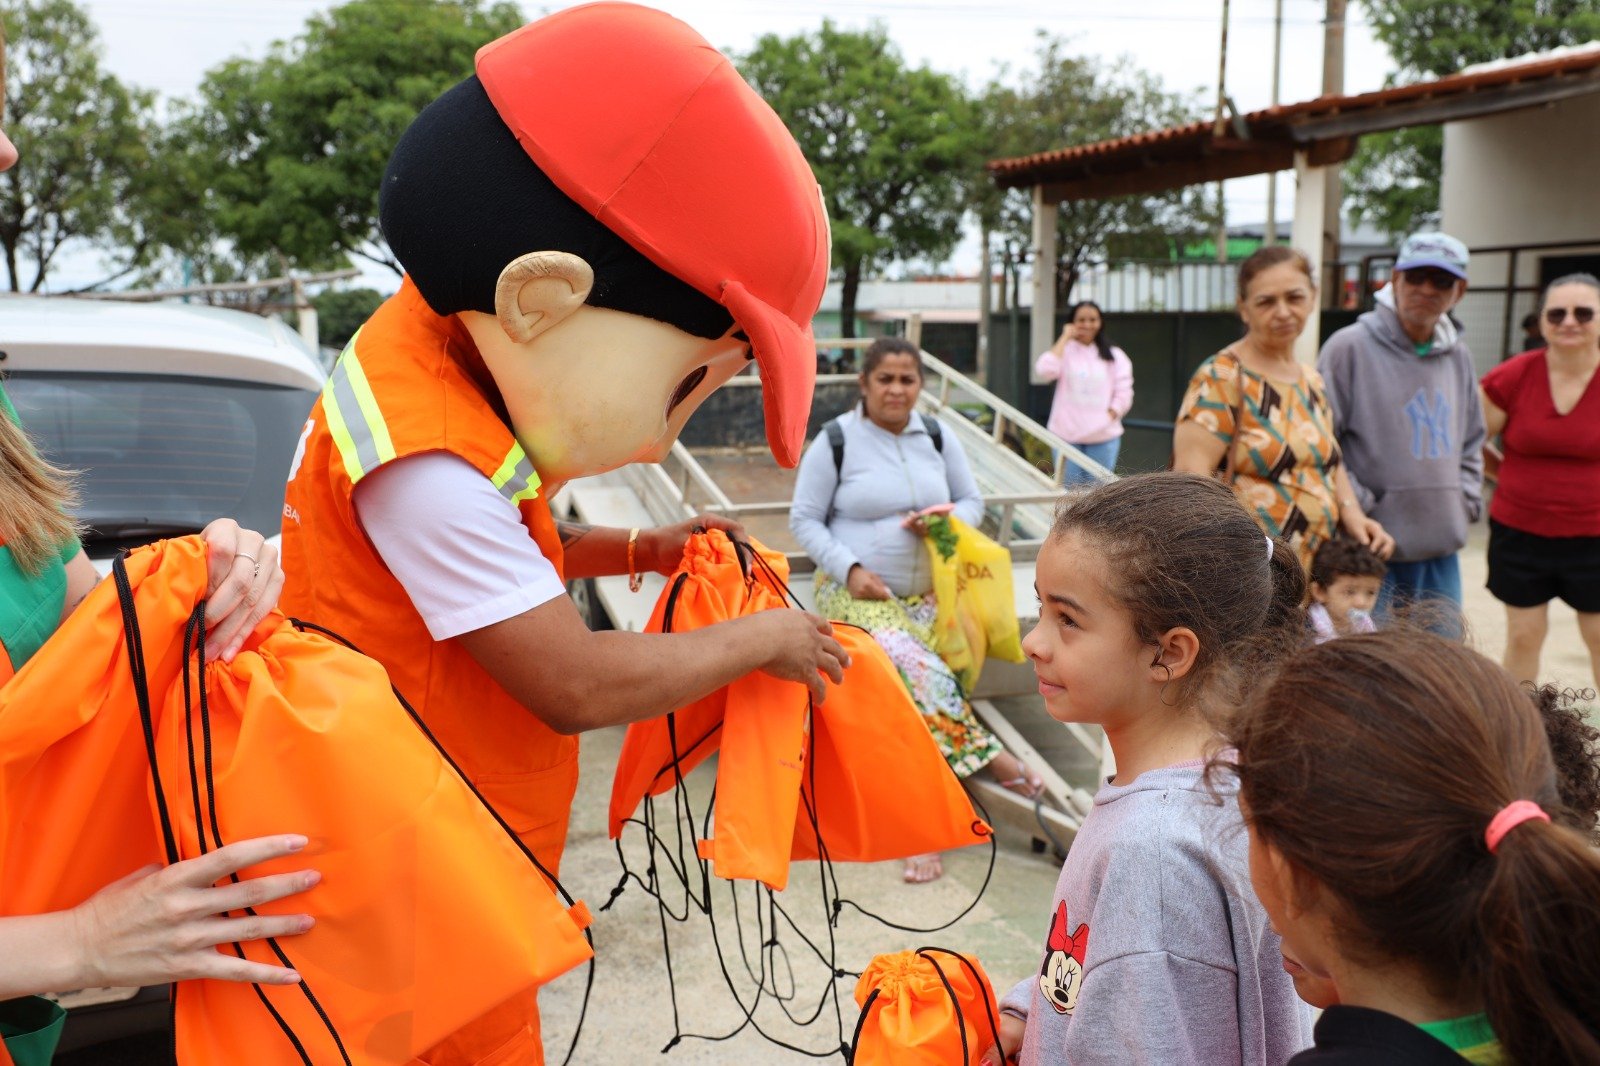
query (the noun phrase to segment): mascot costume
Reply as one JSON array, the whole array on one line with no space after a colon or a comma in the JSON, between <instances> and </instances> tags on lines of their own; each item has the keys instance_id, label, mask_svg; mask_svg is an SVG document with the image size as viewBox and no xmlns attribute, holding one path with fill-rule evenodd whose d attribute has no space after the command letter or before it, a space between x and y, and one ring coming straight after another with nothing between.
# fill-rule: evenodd
<instances>
[{"instance_id":1,"label":"mascot costume","mask_svg":"<svg viewBox=\"0 0 1600 1066\"><path fill-rule=\"evenodd\" d=\"M288 483L284 524L285 612L337 631L381 664L465 773L552 872L558 867L577 775L577 729L559 707L501 684L508 666L461 638L561 601L563 554L604 547L615 573L646 566L672 572L691 524L646 533L557 528L546 500L560 482L641 461L659 461L704 398L753 360L761 373L768 442L779 463L792 467L802 452L816 358L810 324L827 280L830 238L819 189L791 134L725 58L687 26L660 12L623 3L597 3L552 14L482 48L473 75L427 106L403 136L390 161L379 200L382 231L408 276L348 344L306 426ZM537 1007L532 996L485 1006L484 1016L419 1059L432 1065L541 1062ZM550 646L524 646L502 659L552 656ZM694 636L594 635L636 641L693 641Z\"/></svg>"}]
</instances>

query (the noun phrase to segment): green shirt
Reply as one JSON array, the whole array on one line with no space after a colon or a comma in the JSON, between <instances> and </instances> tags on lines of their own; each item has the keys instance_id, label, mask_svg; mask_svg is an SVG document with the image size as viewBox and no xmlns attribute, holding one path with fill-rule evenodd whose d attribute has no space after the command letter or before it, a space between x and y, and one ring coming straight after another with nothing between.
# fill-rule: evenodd
<instances>
[{"instance_id":1,"label":"green shirt","mask_svg":"<svg viewBox=\"0 0 1600 1066\"><path fill-rule=\"evenodd\" d=\"M23 570L10 547L0 543L0 650L7 655L14 670L19 670L39 649L59 625L65 605L66 583L65 564L81 552L81 545L74 539L64 546L59 554L48 562L38 574L30 575ZM15 409L0 385L0 406L8 417L20 424Z\"/></svg>"},{"instance_id":2,"label":"green shirt","mask_svg":"<svg viewBox=\"0 0 1600 1066\"><path fill-rule=\"evenodd\" d=\"M1469 1062L1482 1066L1506 1066L1508 1060L1485 1014L1480 1013L1469 1016L1437 1022L1419 1023L1418 1027L1456 1052Z\"/></svg>"}]
</instances>

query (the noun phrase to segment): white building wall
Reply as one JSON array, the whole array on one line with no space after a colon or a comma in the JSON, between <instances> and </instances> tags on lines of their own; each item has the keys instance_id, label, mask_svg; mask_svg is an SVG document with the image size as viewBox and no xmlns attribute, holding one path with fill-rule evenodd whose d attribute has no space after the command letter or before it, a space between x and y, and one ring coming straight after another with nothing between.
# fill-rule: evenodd
<instances>
[{"instance_id":1,"label":"white building wall","mask_svg":"<svg viewBox=\"0 0 1600 1066\"><path fill-rule=\"evenodd\" d=\"M1592 242L1591 246L1518 254L1515 279L1509 277L1510 255L1504 252L1475 252L1469 270L1473 286L1503 291L1468 291L1457 313L1466 326L1466 336L1482 371L1508 353L1499 351L1504 330L1506 285L1537 286L1541 254L1567 255L1600 249L1600 196L1596 196L1596 175L1600 173L1600 94L1591 94L1539 107L1445 125L1440 227L1473 249L1574 241ZM1517 348L1522 316L1534 309L1538 297L1532 292L1515 295L1511 308L1511 348Z\"/></svg>"}]
</instances>

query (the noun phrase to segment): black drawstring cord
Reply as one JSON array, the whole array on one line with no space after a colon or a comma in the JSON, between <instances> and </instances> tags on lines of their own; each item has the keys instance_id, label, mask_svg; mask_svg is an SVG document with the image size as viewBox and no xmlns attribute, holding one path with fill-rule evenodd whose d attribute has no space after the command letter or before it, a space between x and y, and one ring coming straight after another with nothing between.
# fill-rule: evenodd
<instances>
[{"instance_id":1,"label":"black drawstring cord","mask_svg":"<svg viewBox=\"0 0 1600 1066\"><path fill-rule=\"evenodd\" d=\"M670 756L657 773L656 782L673 773L673 805L678 834L678 858L657 824L655 796L645 795L642 817L623 821L643 827L649 863L643 877L629 868L620 836L615 846L623 871L607 907L633 879L657 902L673 1015L674 1034L662 1051L677 1046L686 1037L722 1042L750 1027L770 1043L816 1059L852 1053L844 1041L843 1007L837 981L857 974L838 967L835 927L845 904L887 926L915 932L934 932L948 927L972 911L990 884L997 860L997 844L991 832L988 872L972 903L948 922L931 929L899 926L841 897L834 863L819 825L814 729L807 732L807 776L800 800L816 841L823 907L827 914L827 945L813 941L764 885L752 886L757 896L755 960L746 939L737 885L728 886L738 935L737 948L746 973L755 985L755 997L748 1003L735 985L714 910L709 861L683 856L685 838L711 837L711 821L717 795L714 785L702 819L693 815L684 778L684 760L717 736L716 728L684 747L677 734L678 720L671 712L667 716ZM676 993L667 920L688 921L690 902L707 917L723 982L738 1006L743 1019L722 1035L683 1033ZM812 1051L779 1039L755 1016L764 998L773 998L790 1022L801 1027L818 1022L832 997L836 1019L837 1045L828 1051ZM794 964L782 943L780 920L828 970L829 979L813 1007L797 1009ZM760 553L736 540L737 556L745 581L766 584L785 601L802 607L794 592ZM670 587L663 614L663 633L673 632L676 608L687 574L680 574ZM664 895L668 872L681 884L686 898L682 915L674 914ZM699 896L691 883L690 862L698 862Z\"/></svg>"},{"instance_id":2,"label":"black drawstring cord","mask_svg":"<svg viewBox=\"0 0 1600 1066\"><path fill-rule=\"evenodd\" d=\"M153 716L148 687L147 670L136 606L123 555L119 555L112 561L113 578L117 591L131 678L139 713L167 862L169 866L179 862L179 854L165 793L159 773L155 743ZM176 1013L178 983L170 985L168 1017L172 1061L176 1064L178 1059Z\"/></svg>"},{"instance_id":3,"label":"black drawstring cord","mask_svg":"<svg viewBox=\"0 0 1600 1066\"><path fill-rule=\"evenodd\" d=\"M968 1066L971 1062L971 1055L968 1046L965 1021L958 998L942 968L935 959L922 948L916 954L927 961L932 965L941 984L947 993L956 1016L956 1022L962 1049L961 1066ZM978 992L982 995L981 985Z\"/></svg>"},{"instance_id":4,"label":"black drawstring cord","mask_svg":"<svg viewBox=\"0 0 1600 1066\"><path fill-rule=\"evenodd\" d=\"M917 949L917 954L928 959L931 964L935 961L925 953L938 952L957 958L971 976L974 988L982 995L986 1015L996 1047L1000 1047L1000 1036L995 1006L987 994L983 994L986 987L986 982L975 964L964 954L940 947L927 946ZM942 969L940 975L943 980Z\"/></svg>"},{"instance_id":5,"label":"black drawstring cord","mask_svg":"<svg viewBox=\"0 0 1600 1066\"><path fill-rule=\"evenodd\" d=\"M203 601L196 607L186 634L184 654L186 726L192 718L188 680L188 664L191 652L195 655L202 736L204 773L209 821L213 844L219 848L225 845L217 813L208 688L205 678L206 650L205 605ZM344 1066L353 1065L335 1025L303 976L296 986L316 1013L332 1039ZM297 969L275 936L263 939L283 967ZM268 1003L269 1010L304 1057L304 1051L294 1033ZM202 853L206 850L203 824L197 823ZM192 725L186 731L192 766L193 754ZM253 917L259 912L248 906L242 909ZM257 993L264 1003L268 1001L257 985ZM229 878L236 884L240 879L235 872ZM242 947L235 945L235 949L243 957Z\"/></svg>"},{"instance_id":6,"label":"black drawstring cord","mask_svg":"<svg viewBox=\"0 0 1600 1066\"><path fill-rule=\"evenodd\" d=\"M569 908L575 906L577 901L517 834L462 770L444 746L440 743L415 709L398 689L391 684L392 693L418 729L516 847L556 891ZM582 1004L571 1043L562 1065L570 1063L582 1031L591 997L595 971L592 931L586 927L582 933L591 950ZM328 628L292 617L289 622L298 630L314 632L328 638L358 654L364 654L352 642Z\"/></svg>"},{"instance_id":7,"label":"black drawstring cord","mask_svg":"<svg viewBox=\"0 0 1600 1066\"><path fill-rule=\"evenodd\" d=\"M749 1026L770 1043L810 1058L827 1058L841 1052L844 1022L838 1008L837 978L842 972L836 966L836 946L832 962L803 932L776 900L776 895L759 884L753 888L766 907L757 906L758 962L753 968L744 941L742 924L738 926L741 959L756 985L755 998L747 1004L737 990L725 956L713 905L710 861L682 856L686 816L691 839L697 827L706 838L711 836L711 818L717 796L714 787L700 827L696 825L681 764L688 753L717 734L715 729L686 751L678 743L676 714L667 714L670 757L656 778L675 770L673 795L680 856L675 862L665 839L655 830L654 797L645 795L643 820L629 818L624 823L643 824L649 857L648 881L629 870L619 838L616 850L625 870L618 888L631 878L656 900L674 1019L674 1034L662 1052L678 1045L686 1036L715 1042L730 1039ZM673 974L667 917L682 923L690 917L687 905L681 917L671 912L657 877L661 857L681 882L687 899L707 916L716 956L725 985L739 1007L744 1020L720 1036L682 1033ZM830 979L810 1016L802 1019L788 1007L796 992L777 988L779 957L793 987L793 965L777 941L779 915L828 969ZM831 992L834 1000L839 1044L826 1051L816 1051L785 1042L766 1030L754 1016L764 997L771 996L790 1019L801 1026L819 1019ZM671 587L663 614L663 633L672 633L677 601L687 575L681 573ZM788 590L761 558L751 553L776 589ZM689 862L697 863L700 883L699 898L690 885ZM737 885L728 886L738 922ZM831 864L823 861L824 903ZM748 545L739 556L742 571L753 580L744 558ZM807 732L807 744L813 744L811 731Z\"/></svg>"},{"instance_id":8,"label":"black drawstring cord","mask_svg":"<svg viewBox=\"0 0 1600 1066\"><path fill-rule=\"evenodd\" d=\"M206 820L202 815L200 799L201 795L195 755L192 693L189 660L198 644L199 650L198 683L202 692L202 706L206 702L204 674L204 602L197 606L186 626L183 653L183 684L185 715L184 725L194 822L200 854L207 854ZM312 1066L312 1061L301 1040L268 997L260 984L252 982L252 990L294 1048L304 1066ZM210 764L209 737L207 737L206 750L208 800L214 808L214 787ZM248 958L240 942L232 942L230 946L237 958ZM220 848L220 835L213 834L213 839ZM230 876L234 884L240 881L236 873ZM255 910L245 907L246 912L254 916Z\"/></svg>"}]
</instances>

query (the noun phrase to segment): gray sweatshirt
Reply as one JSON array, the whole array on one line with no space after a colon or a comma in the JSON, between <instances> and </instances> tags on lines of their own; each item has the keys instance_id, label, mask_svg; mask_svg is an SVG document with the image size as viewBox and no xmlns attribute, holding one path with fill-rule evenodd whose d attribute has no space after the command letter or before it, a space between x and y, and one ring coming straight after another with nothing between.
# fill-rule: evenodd
<instances>
[{"instance_id":1,"label":"gray sweatshirt","mask_svg":"<svg viewBox=\"0 0 1600 1066\"><path fill-rule=\"evenodd\" d=\"M790 515L790 531L819 568L843 584L855 562L878 574L897 596L921 595L931 590L932 578L928 550L922 538L902 526L906 514L937 504L955 502L954 514L969 525L978 526L984 514L983 500L955 431L947 426L942 430L942 450L936 449L919 415L912 417L900 434L891 433L864 417L859 406L841 417L845 445L842 465L836 473L832 449L825 433L818 433L802 457L797 473Z\"/></svg>"},{"instance_id":2,"label":"gray sweatshirt","mask_svg":"<svg viewBox=\"0 0 1600 1066\"><path fill-rule=\"evenodd\" d=\"M1279 942L1251 888L1248 873L1248 840L1233 792L1219 779L1220 798L1203 782L1200 762L1148 771L1126 786L1103 785L1071 848L1059 878L1040 971L1012 988L1000 1008L1027 1020L1020 1060L1023 1066L1109 1064L1120 1066L1279 1066L1312 1043L1312 1010L1298 999L1282 963Z\"/></svg>"},{"instance_id":3,"label":"gray sweatshirt","mask_svg":"<svg viewBox=\"0 0 1600 1066\"><path fill-rule=\"evenodd\" d=\"M1379 521L1396 540L1396 561L1421 561L1450 555L1466 544L1469 526L1482 512L1482 448L1485 430L1473 358L1448 315L1440 319L1429 353L1419 356L1391 304L1381 298L1377 308L1332 335L1321 350L1318 367L1324 379L1349 480L1365 512Z\"/></svg>"}]
</instances>

